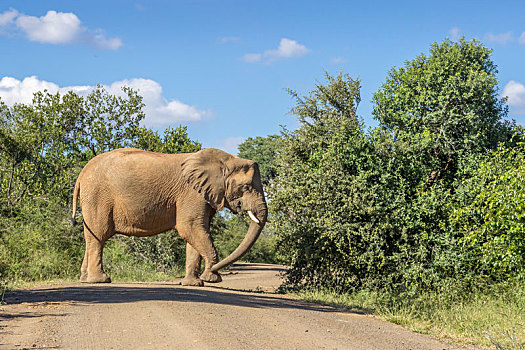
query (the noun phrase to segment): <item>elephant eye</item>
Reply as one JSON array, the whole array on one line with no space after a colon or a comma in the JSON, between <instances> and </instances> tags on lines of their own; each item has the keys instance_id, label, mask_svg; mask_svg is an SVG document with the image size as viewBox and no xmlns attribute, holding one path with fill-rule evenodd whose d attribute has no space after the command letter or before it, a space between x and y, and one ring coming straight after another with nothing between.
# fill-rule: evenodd
<instances>
[{"instance_id":1,"label":"elephant eye","mask_svg":"<svg viewBox=\"0 0 525 350\"><path fill-rule=\"evenodd\" d=\"M241 189L244 191L246 191L250 190L250 185L246 185L248 184L244 185L243 185Z\"/></svg>"}]
</instances>

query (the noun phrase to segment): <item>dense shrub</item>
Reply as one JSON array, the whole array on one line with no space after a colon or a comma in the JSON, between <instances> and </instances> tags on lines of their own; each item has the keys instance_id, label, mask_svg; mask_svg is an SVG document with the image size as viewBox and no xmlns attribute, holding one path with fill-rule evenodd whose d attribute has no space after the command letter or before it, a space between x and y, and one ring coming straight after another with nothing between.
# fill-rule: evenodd
<instances>
[{"instance_id":1,"label":"dense shrub","mask_svg":"<svg viewBox=\"0 0 525 350\"><path fill-rule=\"evenodd\" d=\"M380 123L379 127L366 132L356 112L360 99L358 81L342 74L335 77L327 75L327 84L319 84L305 97L291 91L297 102L292 110L301 125L296 131L283 131L277 163L278 175L269 187L273 231L279 236L278 251L292 266L286 283L291 288L320 288L346 292L365 289L386 292L391 296L414 298L428 291L458 289L484 283L487 278L478 274L484 263L477 258L476 250L464 244L471 234L455 229L450 220L451 211L459 203L468 203L469 197L464 181L476 174L479 160L497 148L498 143L510 141L514 125L505 120L507 109L498 92L495 66L490 58L490 51L477 42L462 39L455 43L448 41L432 45L429 55L422 55L400 67L391 70L386 81L374 97L374 114ZM514 250L518 249L519 233L512 242L506 241ZM489 250L500 249L493 245Z\"/></svg>"},{"instance_id":2,"label":"dense shrub","mask_svg":"<svg viewBox=\"0 0 525 350\"><path fill-rule=\"evenodd\" d=\"M471 249L479 261L477 274L489 276L496 280L501 280L524 273L525 259L525 143L519 141L514 147L501 145L497 150L487 156L476 170L473 176L462 184L466 192L463 200L456 203L450 219L452 227L458 231L465 249Z\"/></svg>"}]
</instances>

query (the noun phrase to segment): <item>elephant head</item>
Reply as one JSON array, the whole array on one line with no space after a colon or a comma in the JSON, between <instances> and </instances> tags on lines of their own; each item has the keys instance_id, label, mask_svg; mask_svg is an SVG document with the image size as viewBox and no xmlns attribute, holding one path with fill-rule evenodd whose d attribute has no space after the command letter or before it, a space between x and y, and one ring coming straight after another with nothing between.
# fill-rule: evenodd
<instances>
[{"instance_id":1,"label":"elephant head","mask_svg":"<svg viewBox=\"0 0 525 350\"><path fill-rule=\"evenodd\" d=\"M236 213L247 212L252 221L245 237L236 250L223 260L212 266L211 271L215 272L222 268L230 265L242 257L256 241L266 222L268 212L258 166L255 162L237 157L217 149L210 148L199 151L188 157L182 164L182 173L187 182L202 195L205 200L216 210L220 210L225 207Z\"/></svg>"}]
</instances>

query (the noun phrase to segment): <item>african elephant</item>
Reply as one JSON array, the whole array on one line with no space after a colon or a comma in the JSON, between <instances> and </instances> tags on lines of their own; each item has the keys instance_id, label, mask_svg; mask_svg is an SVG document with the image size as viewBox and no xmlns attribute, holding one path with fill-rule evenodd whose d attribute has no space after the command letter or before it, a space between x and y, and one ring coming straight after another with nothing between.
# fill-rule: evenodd
<instances>
[{"instance_id":1,"label":"african elephant","mask_svg":"<svg viewBox=\"0 0 525 350\"><path fill-rule=\"evenodd\" d=\"M186 243L186 276L182 281L182 285L203 286L203 281L220 283L221 277L218 270L231 264L241 258L256 241L267 220L267 208L257 163L234 156L218 149L204 149L195 153L179 154L163 154L130 148L119 149L96 156L85 165L76 182L73 197L73 212L72 223L76 224L75 217L79 195L83 217L86 248L80 276L81 282L111 282L110 278L103 270L102 254L104 243L116 233L131 236L150 236L175 228ZM234 213L247 212L252 221L247 233L240 245L226 258L218 263L218 256L210 236L210 222L215 212L227 207ZM205 269L199 278L202 257L205 262Z\"/></svg>"}]
</instances>

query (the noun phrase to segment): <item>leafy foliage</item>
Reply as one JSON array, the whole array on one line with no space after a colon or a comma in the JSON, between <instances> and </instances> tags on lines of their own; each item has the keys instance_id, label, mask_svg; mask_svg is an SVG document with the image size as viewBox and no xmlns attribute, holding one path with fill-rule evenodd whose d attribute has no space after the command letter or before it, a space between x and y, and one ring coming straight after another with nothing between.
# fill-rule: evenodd
<instances>
[{"instance_id":1,"label":"leafy foliage","mask_svg":"<svg viewBox=\"0 0 525 350\"><path fill-rule=\"evenodd\" d=\"M469 234L456 230L450 219L451 209L459 203L468 203L469 195L465 180L477 172L478 162L501 142L508 142L513 132L513 124L505 120L507 109L498 92L495 66L490 58L490 51L477 42L461 40L455 43L448 41L433 45L428 56L422 55L400 67L390 71L386 82L374 96L374 113L381 125L366 133L356 111L360 99L359 82L346 75L326 76L327 84L319 84L305 97L291 91L297 102L292 109L301 126L293 132L284 130L277 160L278 175L269 187L271 211L273 218L272 230L278 234L279 253L292 265L286 284L291 288L326 288L342 292L368 290L387 292L390 297L414 298L432 290L459 290L468 285L480 285L492 277L476 273L493 265L480 263L475 249L461 244Z\"/></svg>"},{"instance_id":2,"label":"leafy foliage","mask_svg":"<svg viewBox=\"0 0 525 350\"><path fill-rule=\"evenodd\" d=\"M519 141L515 147L507 147L502 145L482 162L472 178L468 179L464 185L469 191L469 200L459 204L451 215L451 222L461 234L463 244L476 251L481 260L483 269L480 273L488 274L498 279L504 278L522 270L525 265L525 143Z\"/></svg>"},{"instance_id":3,"label":"leafy foliage","mask_svg":"<svg viewBox=\"0 0 525 350\"><path fill-rule=\"evenodd\" d=\"M281 139L279 135L271 135L264 137L249 138L239 145L238 149L239 151L239 157L252 160L258 163L263 185L268 185L273 178L277 175L277 167L276 162L277 152L280 147L280 141Z\"/></svg>"},{"instance_id":4,"label":"leafy foliage","mask_svg":"<svg viewBox=\"0 0 525 350\"><path fill-rule=\"evenodd\" d=\"M0 190L4 199L2 212L13 211L21 201L37 198L45 200L55 200L65 202L69 199L77 175L83 165L94 155L119 147L132 146L139 123L144 116L142 110L143 105L140 97L131 89L123 89L128 97L114 97L99 87L84 98L72 92L63 95L39 92L35 93L32 105L17 104L12 108L8 108L4 105L2 109L2 129L0 133L5 141L1 156Z\"/></svg>"},{"instance_id":5,"label":"leafy foliage","mask_svg":"<svg viewBox=\"0 0 525 350\"><path fill-rule=\"evenodd\" d=\"M499 142L508 140L511 136L512 124L505 120L507 109L505 102L499 96L496 77L497 69L490 57L491 51L475 40L467 41L463 38L456 42L446 40L439 44L434 42L428 56L420 55L411 61L407 61L404 67L394 68L389 72L386 81L374 96L374 108L373 113L382 127L389 131L397 142L401 143L405 153L411 153L417 169L411 169L415 174L414 182L422 175L427 186L440 179L444 179L450 183L466 158L495 149Z\"/></svg>"},{"instance_id":6,"label":"leafy foliage","mask_svg":"<svg viewBox=\"0 0 525 350\"><path fill-rule=\"evenodd\" d=\"M158 131L152 130L141 126L137 131L137 138L134 144L134 147L144 150L162 153L187 153L196 152L201 149L201 145L199 142L190 140L187 133L187 127L180 126L180 127L174 129L170 127L164 130L161 137Z\"/></svg>"},{"instance_id":7,"label":"leafy foliage","mask_svg":"<svg viewBox=\"0 0 525 350\"><path fill-rule=\"evenodd\" d=\"M379 184L381 176L373 164L380 161L373 153L355 112L360 101L360 82L340 73L337 77L327 76L328 86L320 85L306 97L300 97L294 91L290 92L297 100L297 105L292 111L298 115L301 127L293 132L284 132L282 146L278 160L279 173L268 189L273 220L271 228L279 237L278 247L281 254L290 261L292 267L288 275L289 284L296 286L327 286L338 288L360 285L368 267L375 264L367 258L374 260L379 257L362 255L372 225L365 222L379 213L371 201L374 191L380 191ZM380 252L381 241L374 247ZM363 191L370 186L371 192Z\"/></svg>"}]
</instances>

